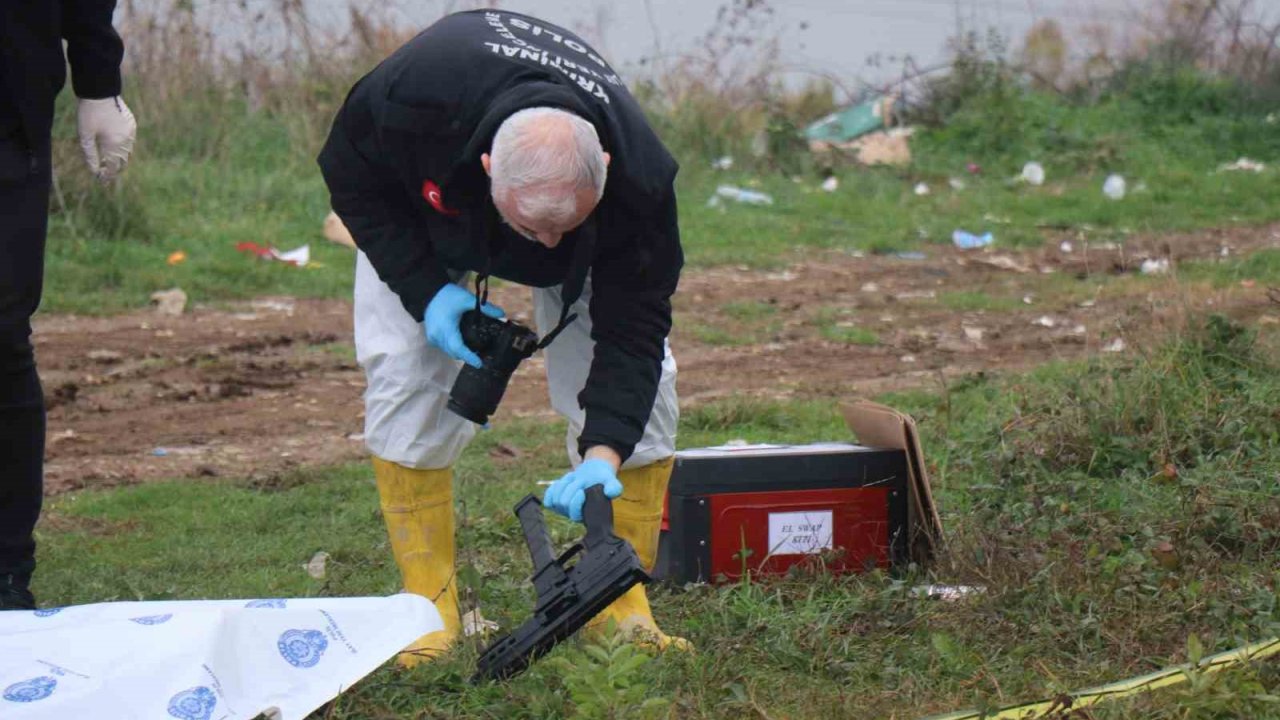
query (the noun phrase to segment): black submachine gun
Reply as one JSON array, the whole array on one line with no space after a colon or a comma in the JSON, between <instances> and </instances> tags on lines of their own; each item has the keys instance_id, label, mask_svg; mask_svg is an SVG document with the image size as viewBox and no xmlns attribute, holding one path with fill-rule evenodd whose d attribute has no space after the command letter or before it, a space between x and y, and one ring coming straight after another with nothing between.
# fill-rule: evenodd
<instances>
[{"instance_id":1,"label":"black submachine gun","mask_svg":"<svg viewBox=\"0 0 1280 720\"><path fill-rule=\"evenodd\" d=\"M533 616L512 633L495 639L482 653L472 683L509 678L525 670L531 663L578 630L634 585L651 581L631 545L613 533L612 503L599 485L587 489L583 515L586 532L584 539L556 558L544 523L542 503L533 495L528 495L515 506L533 562L534 572L531 579L538 597ZM569 564L578 555L577 563Z\"/></svg>"}]
</instances>

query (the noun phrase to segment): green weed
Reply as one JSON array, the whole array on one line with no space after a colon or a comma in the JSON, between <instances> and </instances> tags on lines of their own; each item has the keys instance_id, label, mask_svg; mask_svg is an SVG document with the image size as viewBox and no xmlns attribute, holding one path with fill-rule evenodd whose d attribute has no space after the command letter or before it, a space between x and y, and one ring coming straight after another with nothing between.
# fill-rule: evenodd
<instances>
[{"instance_id":1,"label":"green weed","mask_svg":"<svg viewBox=\"0 0 1280 720\"><path fill-rule=\"evenodd\" d=\"M842 319L843 315L838 309L830 308L821 308L817 314L813 322L818 327L819 333L824 339L845 344L869 346L879 344L879 336L875 331L857 326L846 320Z\"/></svg>"},{"instance_id":2,"label":"green weed","mask_svg":"<svg viewBox=\"0 0 1280 720\"><path fill-rule=\"evenodd\" d=\"M912 717L964 707L993 707L1118 680L1184 661L1189 634L1197 635L1205 655L1280 633L1280 579L1273 560L1280 551L1280 434L1274 409L1280 388L1276 348L1224 320L1207 320L1172 342L1127 359L1054 365L1023 376L964 378L941 395L918 392L884 398L918 418L950 546L934 567L837 578L812 569L783 578L716 587L650 588L659 623L696 644L697 654L669 652L651 660L616 639L592 646L570 641L510 683L468 686L480 641L471 638L445 659L407 673L387 667L347 692L328 712L334 718L457 717ZM363 465L239 481L180 481L54 497L40 531L41 568L35 589L47 604L166 598L359 595L395 593L399 583L382 528L369 470ZM510 506L564 469L563 423L503 422L477 438L458 466L460 576L465 604L510 628L531 610L527 557ZM687 410L680 426L682 448L732 441L802 442L849 437L833 404L733 399ZM1271 661L1092 710L1100 717L1271 717L1280 679ZM982 585L986 593L958 602L923 600L909 591L922 582ZM330 553L328 577L314 580L301 567L319 549ZM553 517L549 527L558 545L575 540L581 529ZM520 448L519 464L495 451L501 443Z\"/></svg>"}]
</instances>

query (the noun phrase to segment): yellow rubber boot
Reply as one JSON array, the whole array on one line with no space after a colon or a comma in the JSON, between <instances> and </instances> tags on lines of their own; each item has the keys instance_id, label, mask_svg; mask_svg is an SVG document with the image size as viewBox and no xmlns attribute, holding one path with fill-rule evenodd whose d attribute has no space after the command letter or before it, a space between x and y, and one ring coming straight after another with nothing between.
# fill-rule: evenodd
<instances>
[{"instance_id":1,"label":"yellow rubber boot","mask_svg":"<svg viewBox=\"0 0 1280 720\"><path fill-rule=\"evenodd\" d=\"M675 458L669 458L642 467L620 471L618 475L624 489L622 496L613 501L614 533L631 543L646 571L651 571L656 561L664 501ZM668 648L691 650L692 646L687 640L662 633L654 620L644 585L636 585L610 605L586 626L585 630L590 636L604 633L611 620L618 631L632 639L664 650Z\"/></svg>"},{"instance_id":2,"label":"yellow rubber boot","mask_svg":"<svg viewBox=\"0 0 1280 720\"><path fill-rule=\"evenodd\" d=\"M434 603L443 620L445 629L422 636L397 657L402 666L411 667L441 655L457 640L461 633L455 578L455 528L452 488L453 475L451 468L423 470L410 468L375 457L373 463L382 511L396 562L400 570L405 591L425 596Z\"/></svg>"}]
</instances>

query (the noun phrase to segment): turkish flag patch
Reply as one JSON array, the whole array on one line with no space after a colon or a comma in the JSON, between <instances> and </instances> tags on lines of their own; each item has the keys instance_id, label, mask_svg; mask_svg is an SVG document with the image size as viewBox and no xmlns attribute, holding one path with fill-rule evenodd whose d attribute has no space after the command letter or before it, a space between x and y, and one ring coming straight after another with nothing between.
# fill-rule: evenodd
<instances>
[{"instance_id":1,"label":"turkish flag patch","mask_svg":"<svg viewBox=\"0 0 1280 720\"><path fill-rule=\"evenodd\" d=\"M432 208L443 215L452 217L460 215L460 211L448 207L444 204L441 191L437 184L428 178L423 182L422 193L423 198L430 204Z\"/></svg>"}]
</instances>

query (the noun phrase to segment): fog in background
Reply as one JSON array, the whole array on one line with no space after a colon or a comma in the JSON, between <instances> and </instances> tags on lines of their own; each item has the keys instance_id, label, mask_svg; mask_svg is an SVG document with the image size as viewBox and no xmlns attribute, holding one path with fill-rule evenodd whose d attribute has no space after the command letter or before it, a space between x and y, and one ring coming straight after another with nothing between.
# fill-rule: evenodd
<instances>
[{"instance_id":1,"label":"fog in background","mask_svg":"<svg viewBox=\"0 0 1280 720\"><path fill-rule=\"evenodd\" d=\"M780 60L791 82L817 76L833 78L846 90L857 89L861 82L879 84L902 75L902 58L909 55L920 68L935 65L947 59L947 41L959 31L998 32L1016 48L1035 21L1051 18L1062 24L1070 38L1104 26L1116 41L1139 29L1154 0L771 0L772 16L760 16L752 29L764 39L777 39ZM425 27L445 13L479 7L495 7L531 14L577 31L593 43L627 76L634 78L701 48L700 39L717 27L719 10L730 0L505 0L498 2L466 0L121 0L122 19L168 8L177 2L194 6L198 18L220 48L234 55L244 48L259 52L279 42L281 7L306 18L306 30L328 40L346 33L352 6L378 20L409 30ZM1258 0L1257 7L1280 16L1280 0ZM1073 54L1078 60L1084 48L1072 47Z\"/></svg>"}]
</instances>

